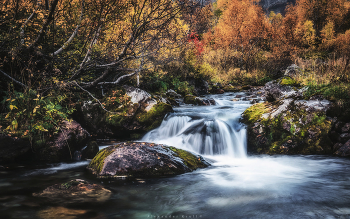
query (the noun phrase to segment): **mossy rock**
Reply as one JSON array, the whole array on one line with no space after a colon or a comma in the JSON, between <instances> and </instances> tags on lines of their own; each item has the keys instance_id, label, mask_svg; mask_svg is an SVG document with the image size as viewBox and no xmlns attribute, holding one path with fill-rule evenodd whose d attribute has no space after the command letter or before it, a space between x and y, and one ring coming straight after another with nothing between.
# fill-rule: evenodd
<instances>
[{"instance_id":1,"label":"mossy rock","mask_svg":"<svg viewBox=\"0 0 350 219\"><path fill-rule=\"evenodd\" d=\"M229 85L225 85L222 89L226 92L237 92L241 91L241 86L235 86Z\"/></svg>"},{"instance_id":2,"label":"mossy rock","mask_svg":"<svg viewBox=\"0 0 350 219\"><path fill-rule=\"evenodd\" d=\"M127 143L122 143L102 149L91 162L87 168L90 172L100 178L136 177L142 176L145 177L160 176L175 175L193 171L199 168L203 168L209 165L203 158L186 151L172 147L158 144L139 142L129 142Z\"/></svg>"},{"instance_id":3,"label":"mossy rock","mask_svg":"<svg viewBox=\"0 0 350 219\"><path fill-rule=\"evenodd\" d=\"M187 104L200 105L204 105L203 102L203 100L202 100L198 97L191 95L186 95L184 98L184 103Z\"/></svg>"},{"instance_id":4,"label":"mossy rock","mask_svg":"<svg viewBox=\"0 0 350 219\"><path fill-rule=\"evenodd\" d=\"M248 152L253 153L276 154L332 154L332 143L329 136L332 126L332 122L323 111L307 111L303 106L295 105L293 101L288 105L287 109L274 116L270 113L275 112L279 105L279 102L269 103L262 103L256 104L247 109L243 114L243 120L248 126Z\"/></svg>"},{"instance_id":5,"label":"mossy rock","mask_svg":"<svg viewBox=\"0 0 350 219\"><path fill-rule=\"evenodd\" d=\"M33 196L43 198L45 198L47 202L61 205L80 204L92 203L95 204L102 203L108 200L112 194L112 192L106 189L100 185L91 183L84 180L79 179L75 179L67 182L53 185L48 187L40 193L33 193Z\"/></svg>"},{"instance_id":6,"label":"mossy rock","mask_svg":"<svg viewBox=\"0 0 350 219\"><path fill-rule=\"evenodd\" d=\"M153 106L148 112L144 110L139 113L138 112L135 116L135 120L142 126L143 126L145 131L149 131L156 128L160 125L164 118L167 113L172 112L173 112L173 109L171 105L161 102Z\"/></svg>"},{"instance_id":7,"label":"mossy rock","mask_svg":"<svg viewBox=\"0 0 350 219\"><path fill-rule=\"evenodd\" d=\"M281 85L294 86L299 87L300 85L300 83L294 79L289 77L285 77L281 79L280 83Z\"/></svg>"}]
</instances>

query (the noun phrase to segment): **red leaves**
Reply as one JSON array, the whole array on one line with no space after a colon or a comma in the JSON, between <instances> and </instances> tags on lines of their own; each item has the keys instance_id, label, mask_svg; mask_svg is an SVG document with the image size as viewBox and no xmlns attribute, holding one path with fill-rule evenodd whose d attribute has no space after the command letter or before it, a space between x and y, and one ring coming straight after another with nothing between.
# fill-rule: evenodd
<instances>
[{"instance_id":1,"label":"red leaves","mask_svg":"<svg viewBox=\"0 0 350 219\"><path fill-rule=\"evenodd\" d=\"M191 42L193 42L197 51L196 55L199 56L203 53L204 49L203 44L199 39L197 34L193 32L192 33L188 35L188 40L186 41Z\"/></svg>"}]
</instances>

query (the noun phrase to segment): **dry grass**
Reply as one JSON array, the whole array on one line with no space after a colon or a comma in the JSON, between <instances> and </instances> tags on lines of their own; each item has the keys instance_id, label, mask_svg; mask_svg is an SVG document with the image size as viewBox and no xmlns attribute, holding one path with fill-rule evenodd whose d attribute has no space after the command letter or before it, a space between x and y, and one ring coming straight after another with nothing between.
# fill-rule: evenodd
<instances>
[{"instance_id":1,"label":"dry grass","mask_svg":"<svg viewBox=\"0 0 350 219\"><path fill-rule=\"evenodd\" d=\"M302 72L297 78L302 84L306 85L310 83L321 84L333 84L350 83L350 71L349 67L345 70L346 60L343 58L339 58L337 59L333 57L326 60L325 62L320 59L308 59L296 58L294 63L301 68Z\"/></svg>"}]
</instances>

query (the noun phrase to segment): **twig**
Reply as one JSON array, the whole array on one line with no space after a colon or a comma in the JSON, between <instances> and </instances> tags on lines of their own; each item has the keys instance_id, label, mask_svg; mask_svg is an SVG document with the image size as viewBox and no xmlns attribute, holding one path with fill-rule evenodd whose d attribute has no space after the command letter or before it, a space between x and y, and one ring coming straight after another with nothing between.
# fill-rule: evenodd
<instances>
[{"instance_id":1,"label":"twig","mask_svg":"<svg viewBox=\"0 0 350 219\"><path fill-rule=\"evenodd\" d=\"M86 92L95 100L99 103L103 110L109 113L115 114L119 114L118 112L114 112L108 111L98 99L93 96L90 92L83 88L75 81L72 82L82 90Z\"/></svg>"}]
</instances>

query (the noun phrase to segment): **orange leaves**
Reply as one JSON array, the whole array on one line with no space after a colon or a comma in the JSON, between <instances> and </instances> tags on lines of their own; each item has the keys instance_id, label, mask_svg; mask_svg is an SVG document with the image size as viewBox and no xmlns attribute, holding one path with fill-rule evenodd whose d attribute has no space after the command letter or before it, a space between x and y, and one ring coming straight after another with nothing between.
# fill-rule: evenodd
<instances>
[{"instance_id":1,"label":"orange leaves","mask_svg":"<svg viewBox=\"0 0 350 219\"><path fill-rule=\"evenodd\" d=\"M214 41L216 48L225 47L231 47L233 48L244 47L248 45L252 39L259 37L264 37L266 30L266 20L263 12L261 8L252 1L234 0L230 1L226 0L219 0L217 3L217 7L223 12L214 30L214 34L206 36L208 41Z\"/></svg>"}]
</instances>

